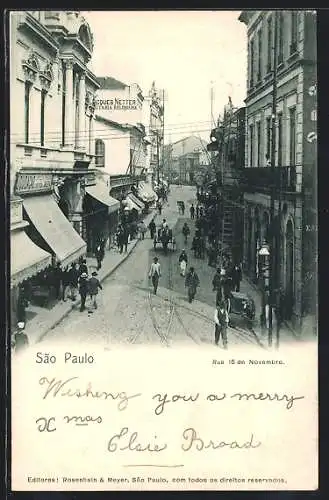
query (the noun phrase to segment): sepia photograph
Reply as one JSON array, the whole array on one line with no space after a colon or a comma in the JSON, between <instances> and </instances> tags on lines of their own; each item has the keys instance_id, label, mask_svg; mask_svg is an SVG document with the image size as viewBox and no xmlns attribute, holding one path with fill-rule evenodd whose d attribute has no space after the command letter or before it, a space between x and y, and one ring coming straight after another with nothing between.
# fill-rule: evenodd
<instances>
[{"instance_id":1,"label":"sepia photograph","mask_svg":"<svg viewBox=\"0 0 329 500\"><path fill-rule=\"evenodd\" d=\"M316 399L318 323L317 266L317 54L316 11L306 10L247 10L136 11L101 11L31 10L10 12L8 33L10 102L8 177L10 181L10 330L13 388L13 453L18 489L65 489L101 487L97 481L70 481L69 467L59 475L59 456L69 456L70 451L57 451L43 462L42 447L50 446L55 398L67 412L62 395L90 399L101 397L91 389L91 375L104 382L110 376L141 396L137 381L152 386L167 374L169 386L184 378L185 390L191 390L194 376L209 393L206 401L221 400L211 392L210 380L222 369L229 387L222 398L246 399L246 423L262 420L255 411L256 399L272 405L287 403L288 415L307 404L295 433L313 427L306 449L312 464L316 462L316 403L299 394L303 388ZM196 488L204 480L158 481L153 480L108 482L105 488L127 489ZM288 480L277 474L268 483L254 481L255 470L263 460L259 450L247 452L259 457L250 463L252 475L233 488L286 488ZM182 450L224 447L229 443L202 439L191 426L184 430ZM18 421L26 403L31 418L29 436L37 431L39 441L22 444ZM64 433L61 442L72 439L78 456L91 447L92 461L97 460L93 433L88 440ZM174 401L195 402L200 396L182 394L162 399L159 391L155 418ZM282 445L294 423L277 415L283 433L274 440ZM232 489L232 482L208 478L204 489ZM241 446L231 437L237 448L258 448L262 440L252 432ZM301 482L305 490L316 482L315 464ZM36 395L28 396L21 386L35 375ZM120 388L114 396L119 412L129 404ZM33 473L23 472L31 446L35 451ZM168 447L149 443L136 451L155 452ZM128 433L128 427L118 417L118 442ZM148 418L141 408L134 416L147 430ZM290 474L295 488L304 466ZM77 388L78 369L89 387ZM248 460L244 454L239 463L229 458L231 470ZM102 415L93 414L94 427L101 428ZM237 411L231 418L228 407L226 417L236 427ZM244 380L247 388L240 393L236 384ZM207 417L196 417L207 431ZM275 468L273 456L262 467ZM176 421L186 419L181 405ZM293 456L280 451L290 465ZM291 363L284 359L285 352L292 353ZM306 364L294 362L306 354ZM72 417L65 413L67 429ZM165 467L183 467L183 462Z\"/></svg>"}]
</instances>

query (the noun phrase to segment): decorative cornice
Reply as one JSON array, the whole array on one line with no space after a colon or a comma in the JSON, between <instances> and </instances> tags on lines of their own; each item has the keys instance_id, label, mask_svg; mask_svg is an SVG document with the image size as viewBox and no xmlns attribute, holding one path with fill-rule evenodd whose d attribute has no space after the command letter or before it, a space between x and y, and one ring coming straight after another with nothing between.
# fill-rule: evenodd
<instances>
[{"instance_id":1,"label":"decorative cornice","mask_svg":"<svg viewBox=\"0 0 329 500\"><path fill-rule=\"evenodd\" d=\"M18 30L25 31L37 38L52 54L53 56L57 56L59 49L59 45L55 40L50 32L37 20L30 14L25 12L25 13L20 14L20 17L18 25Z\"/></svg>"}]
</instances>

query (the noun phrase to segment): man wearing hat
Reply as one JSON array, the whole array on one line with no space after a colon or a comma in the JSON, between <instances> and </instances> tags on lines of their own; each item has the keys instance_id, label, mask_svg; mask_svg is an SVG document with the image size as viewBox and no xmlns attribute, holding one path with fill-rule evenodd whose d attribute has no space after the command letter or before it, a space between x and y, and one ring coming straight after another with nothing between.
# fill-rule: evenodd
<instances>
[{"instance_id":1,"label":"man wearing hat","mask_svg":"<svg viewBox=\"0 0 329 500\"><path fill-rule=\"evenodd\" d=\"M222 337L224 349L227 349L227 329L229 322L229 316L227 311L225 305L224 301L221 301L217 306L215 310L214 318L215 324L215 344L218 345L220 337Z\"/></svg>"},{"instance_id":2,"label":"man wearing hat","mask_svg":"<svg viewBox=\"0 0 329 500\"><path fill-rule=\"evenodd\" d=\"M15 352L17 353L25 349L29 344L28 337L25 333L24 330L25 326L25 322L18 322L17 327L18 325L18 331L15 333L14 338L14 342Z\"/></svg>"},{"instance_id":3,"label":"man wearing hat","mask_svg":"<svg viewBox=\"0 0 329 500\"><path fill-rule=\"evenodd\" d=\"M97 277L98 276L96 271L94 271L93 273L92 271L92 276L89 280L88 286L89 288L89 292L91 301L90 306L88 312L92 312L91 308L97 309L97 299L98 289L102 289L102 287Z\"/></svg>"},{"instance_id":4,"label":"man wearing hat","mask_svg":"<svg viewBox=\"0 0 329 500\"><path fill-rule=\"evenodd\" d=\"M82 272L79 279L79 292L81 300L80 311L82 313L85 309L85 305L88 289L88 275L86 272Z\"/></svg>"}]
</instances>

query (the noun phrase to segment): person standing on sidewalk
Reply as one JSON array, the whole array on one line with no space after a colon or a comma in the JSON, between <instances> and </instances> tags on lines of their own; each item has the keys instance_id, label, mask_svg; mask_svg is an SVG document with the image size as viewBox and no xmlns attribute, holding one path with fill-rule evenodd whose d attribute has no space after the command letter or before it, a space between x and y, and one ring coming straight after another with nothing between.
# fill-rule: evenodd
<instances>
[{"instance_id":1,"label":"person standing on sidewalk","mask_svg":"<svg viewBox=\"0 0 329 500\"><path fill-rule=\"evenodd\" d=\"M188 291L188 299L189 303L191 303L195 297L197 289L200 283L197 273L195 271L194 267L190 267L190 269L186 277L185 282L185 287L187 287Z\"/></svg>"},{"instance_id":2,"label":"person standing on sidewalk","mask_svg":"<svg viewBox=\"0 0 329 500\"><path fill-rule=\"evenodd\" d=\"M182 251L179 257L180 273L181 276L185 277L186 269L188 261L188 258L184 248Z\"/></svg>"},{"instance_id":3,"label":"person standing on sidewalk","mask_svg":"<svg viewBox=\"0 0 329 500\"><path fill-rule=\"evenodd\" d=\"M76 266L76 263L72 263L71 266L70 270L68 272L68 283L70 290L70 297L72 301L76 301L76 295L78 286L79 272Z\"/></svg>"},{"instance_id":4,"label":"person standing on sidewalk","mask_svg":"<svg viewBox=\"0 0 329 500\"><path fill-rule=\"evenodd\" d=\"M151 278L155 296L157 294L157 290L160 276L161 276L161 267L157 257L154 257L149 273L149 278L150 280Z\"/></svg>"},{"instance_id":5,"label":"person standing on sidewalk","mask_svg":"<svg viewBox=\"0 0 329 500\"><path fill-rule=\"evenodd\" d=\"M233 291L238 292L240 292L240 285L242 278L242 272L240 264L236 264L233 268L231 272L232 284Z\"/></svg>"},{"instance_id":6,"label":"person standing on sidewalk","mask_svg":"<svg viewBox=\"0 0 329 500\"><path fill-rule=\"evenodd\" d=\"M98 289L102 290L102 286L99 281L97 277L97 273L95 270L93 273L92 271L92 276L89 280L88 285L88 289L90 297L90 306L88 311L89 313L93 312L92 307L96 310L98 306L97 305L97 301Z\"/></svg>"},{"instance_id":7,"label":"person standing on sidewalk","mask_svg":"<svg viewBox=\"0 0 329 500\"><path fill-rule=\"evenodd\" d=\"M229 317L225 305L222 300L217 306L215 310L214 318L215 324L215 344L218 345L220 337L222 337L224 349L227 349L227 329L229 322Z\"/></svg>"},{"instance_id":8,"label":"person standing on sidewalk","mask_svg":"<svg viewBox=\"0 0 329 500\"><path fill-rule=\"evenodd\" d=\"M101 241L97 246L95 251L95 255L97 262L97 270L101 269L103 259L105 254L104 249L103 242Z\"/></svg>"},{"instance_id":9,"label":"person standing on sidewalk","mask_svg":"<svg viewBox=\"0 0 329 500\"><path fill-rule=\"evenodd\" d=\"M190 216L192 220L194 219L195 215L195 209L193 203L192 204L190 208Z\"/></svg>"},{"instance_id":10,"label":"person standing on sidewalk","mask_svg":"<svg viewBox=\"0 0 329 500\"><path fill-rule=\"evenodd\" d=\"M80 311L81 312L85 311L85 307L86 299L88 291L88 274L84 272L79 278L79 292L81 300Z\"/></svg>"},{"instance_id":11,"label":"person standing on sidewalk","mask_svg":"<svg viewBox=\"0 0 329 500\"><path fill-rule=\"evenodd\" d=\"M62 276L61 280L62 286L62 300L65 302L67 299L67 291L69 287L70 281L69 270L67 265L62 271Z\"/></svg>"},{"instance_id":12,"label":"person standing on sidewalk","mask_svg":"<svg viewBox=\"0 0 329 500\"><path fill-rule=\"evenodd\" d=\"M17 326L18 328L14 336L14 341L12 347L14 347L16 353L20 352L24 350L29 346L29 342L28 337L24 331L25 326L25 322L18 322Z\"/></svg>"},{"instance_id":13,"label":"person standing on sidewalk","mask_svg":"<svg viewBox=\"0 0 329 500\"><path fill-rule=\"evenodd\" d=\"M150 222L148 227L150 231L150 236L153 241L154 237L156 230L156 226L154 221L152 218L151 222Z\"/></svg>"}]
</instances>

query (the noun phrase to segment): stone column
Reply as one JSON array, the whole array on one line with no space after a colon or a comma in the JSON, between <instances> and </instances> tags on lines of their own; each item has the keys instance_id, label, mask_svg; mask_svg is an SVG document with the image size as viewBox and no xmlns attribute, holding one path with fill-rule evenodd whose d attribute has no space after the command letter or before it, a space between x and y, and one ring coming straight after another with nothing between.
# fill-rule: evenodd
<instances>
[{"instance_id":1,"label":"stone column","mask_svg":"<svg viewBox=\"0 0 329 500\"><path fill-rule=\"evenodd\" d=\"M94 114L94 109L92 106L90 109L90 128L89 132L90 142L90 149L89 153L90 155L94 155L95 153L95 141L94 122L95 121Z\"/></svg>"},{"instance_id":2,"label":"stone column","mask_svg":"<svg viewBox=\"0 0 329 500\"><path fill-rule=\"evenodd\" d=\"M73 89L73 61L69 60L65 62L65 79L66 83L65 98L65 146L73 148L74 142L74 128L73 124L74 114Z\"/></svg>"},{"instance_id":3,"label":"stone column","mask_svg":"<svg viewBox=\"0 0 329 500\"><path fill-rule=\"evenodd\" d=\"M78 138L77 145L79 149L86 149L86 141L85 118L85 105L86 93L85 76L85 72L80 75L78 90L79 107L78 114Z\"/></svg>"}]
</instances>

